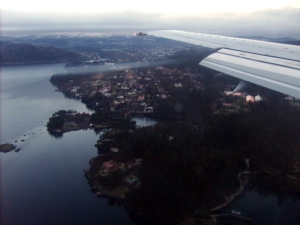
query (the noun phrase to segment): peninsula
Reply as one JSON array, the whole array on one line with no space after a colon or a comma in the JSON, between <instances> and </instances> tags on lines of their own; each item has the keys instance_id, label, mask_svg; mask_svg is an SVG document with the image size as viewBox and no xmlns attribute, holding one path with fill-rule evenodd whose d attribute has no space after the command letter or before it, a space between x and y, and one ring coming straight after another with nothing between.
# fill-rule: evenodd
<instances>
[{"instance_id":1,"label":"peninsula","mask_svg":"<svg viewBox=\"0 0 300 225\"><path fill-rule=\"evenodd\" d=\"M92 128L94 125L90 123L90 114L88 113L78 113L77 111L73 110L61 110L57 112L56 112L50 117L48 122L47 125L48 130L50 133L58 135L66 132L84 129Z\"/></svg>"},{"instance_id":2,"label":"peninsula","mask_svg":"<svg viewBox=\"0 0 300 225\"><path fill-rule=\"evenodd\" d=\"M299 196L300 184L299 172L300 144L292 134L300 133L300 125L294 121L300 121L298 101L280 96L269 98L269 90L253 88L253 94L264 93L263 97L252 97L244 93L231 95L229 89L232 85L233 80L226 76L205 71L190 71L186 67L167 66L163 67L118 70L106 73L67 75L54 75L50 81L66 96L80 100L96 111L85 118L85 124L92 127L97 132L101 131L101 136L95 145L98 149L99 155L90 160L90 169L84 172L91 186L91 190L99 196L121 200L129 210L142 217L163 224L172 224L187 223L193 221L213 223L214 219L224 217L215 215L241 194L245 185L245 180L251 179L253 184L268 187L268 182L272 180L272 187L269 188L291 193ZM148 116L157 118L159 122L153 127L139 127L130 119L134 116ZM77 124L75 117L57 112L51 118L62 118L60 129L71 123L70 118ZM281 130L290 130L290 133L285 133Z\"/></svg>"}]
</instances>

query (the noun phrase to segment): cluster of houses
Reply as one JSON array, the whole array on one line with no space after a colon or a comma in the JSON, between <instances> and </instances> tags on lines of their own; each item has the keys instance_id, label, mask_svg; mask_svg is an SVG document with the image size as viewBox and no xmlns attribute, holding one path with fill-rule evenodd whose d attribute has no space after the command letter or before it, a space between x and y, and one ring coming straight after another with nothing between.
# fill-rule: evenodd
<instances>
[{"instance_id":1,"label":"cluster of houses","mask_svg":"<svg viewBox=\"0 0 300 225\"><path fill-rule=\"evenodd\" d=\"M178 43L174 46L173 42L165 41L160 41L149 36L142 37L137 38L131 35L129 36L118 36L98 37L97 41L86 43L84 42L80 44L85 46L93 45L94 49L100 48L102 51L82 53L82 56L91 61L96 61L103 60L103 58L110 58L103 64L110 65L114 65L115 62L133 62L140 61L149 62L157 60L166 58L172 55L177 51L188 50L190 46L185 43Z\"/></svg>"},{"instance_id":2,"label":"cluster of houses","mask_svg":"<svg viewBox=\"0 0 300 225\"><path fill-rule=\"evenodd\" d=\"M82 98L86 96L93 98L90 104L92 104L92 108L99 109L106 107L109 107L112 112L117 111L126 115L147 114L156 114L160 103L163 104L163 102L170 99L170 95L163 85L167 81L171 87L178 89L185 87L204 90L205 89L201 82L196 79L190 79L188 83L184 82L186 77L193 77L202 74L193 74L186 71L182 71L161 66L160 66L149 69L128 69L118 70L112 73L106 74L97 74L98 78L93 77L89 78L88 76L79 83L72 80L70 80L67 90L79 98ZM254 96L240 92L224 91L224 96L228 97L221 100L223 108L236 108L236 99L242 99L244 103L251 103L263 101L263 97L259 95ZM232 90L232 85L227 85L231 87L224 87L225 90ZM106 102L102 101L105 96ZM231 100L227 101L229 97ZM235 99L232 101L232 97Z\"/></svg>"},{"instance_id":3,"label":"cluster of houses","mask_svg":"<svg viewBox=\"0 0 300 225\"><path fill-rule=\"evenodd\" d=\"M243 100L239 102L243 104L250 103L260 102L264 100L263 99L260 95L253 96L245 93L240 92L236 92L234 93L231 91L224 91L224 96L226 96L228 101L228 97L230 99L229 102L225 100L222 98L220 99L222 103L223 108L225 109L229 109L236 110L237 108L237 103L236 105L237 99Z\"/></svg>"},{"instance_id":4,"label":"cluster of houses","mask_svg":"<svg viewBox=\"0 0 300 225\"><path fill-rule=\"evenodd\" d=\"M129 69L117 71L106 75L100 74L84 78L80 80L70 80L66 83L67 87L61 88L64 93L65 89L69 96L79 98L93 98L91 102L93 108L97 109L103 107L101 104L102 98L98 96L104 96L109 103L111 111L119 110L128 114L152 114L156 112L158 105L155 99L167 99L171 97L164 89L161 84L161 79L169 79L170 84L173 84L175 88L181 88L185 86L172 75L172 70L161 66L151 69ZM195 81L191 84L196 87L202 86L200 82ZM182 72L182 77L189 75ZM176 74L181 73L177 69ZM97 75L100 79L94 79Z\"/></svg>"},{"instance_id":5,"label":"cluster of houses","mask_svg":"<svg viewBox=\"0 0 300 225\"><path fill-rule=\"evenodd\" d=\"M235 96L241 98L245 98L245 101L248 102L253 102L251 103L263 101L263 98L259 95L254 96L240 92L236 92L234 93L231 91L224 91L224 94L227 96Z\"/></svg>"},{"instance_id":6,"label":"cluster of houses","mask_svg":"<svg viewBox=\"0 0 300 225\"><path fill-rule=\"evenodd\" d=\"M253 97L254 96L248 95L246 97L246 102L252 102L250 103L259 102L263 100L263 98L259 95L257 95Z\"/></svg>"},{"instance_id":7,"label":"cluster of houses","mask_svg":"<svg viewBox=\"0 0 300 225\"><path fill-rule=\"evenodd\" d=\"M178 70L174 71L178 76L173 75L174 70L160 66L152 69L129 70L128 69L120 73L104 78L103 83L110 85L103 85L99 90L100 93L105 96L110 98L110 104L111 110L126 109L126 114L151 114L155 113L158 107L157 100L169 99L171 97L162 85L162 79L166 80L176 88L181 88L185 85L179 81L185 77L191 75ZM202 88L202 83L193 80L190 86L197 88Z\"/></svg>"},{"instance_id":8,"label":"cluster of houses","mask_svg":"<svg viewBox=\"0 0 300 225\"><path fill-rule=\"evenodd\" d=\"M123 163L117 162L113 160L106 161L102 163L100 174L103 176L108 176L110 172L117 170L115 169L120 169L124 171L128 169L134 168L134 166L137 170L141 164L142 160L143 159L134 159L127 162L128 163ZM138 186L140 183L138 178L135 174L133 171L130 175L123 177L125 185L130 186Z\"/></svg>"},{"instance_id":9,"label":"cluster of houses","mask_svg":"<svg viewBox=\"0 0 300 225\"><path fill-rule=\"evenodd\" d=\"M108 172L112 171L118 168L120 168L124 170L125 167L129 168L129 169L135 166L137 166L141 165L142 161L142 159L133 159L127 162L128 163L123 163L117 162L113 160L106 161L102 163L101 169L106 170Z\"/></svg>"}]
</instances>

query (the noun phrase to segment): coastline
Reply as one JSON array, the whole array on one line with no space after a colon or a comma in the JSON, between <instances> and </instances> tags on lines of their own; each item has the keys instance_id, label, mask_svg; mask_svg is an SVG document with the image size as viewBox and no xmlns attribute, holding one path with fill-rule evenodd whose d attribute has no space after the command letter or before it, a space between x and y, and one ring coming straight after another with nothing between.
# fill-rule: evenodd
<instances>
[{"instance_id":1,"label":"coastline","mask_svg":"<svg viewBox=\"0 0 300 225\"><path fill-rule=\"evenodd\" d=\"M225 201L214 207L208 210L212 219L219 217L222 217L222 215L212 215L210 214L222 210L232 204L243 191L245 186L244 180L242 179L242 175L251 175L256 172L249 172L243 171L245 172L242 172L237 175L239 182L239 186L238 190L233 191L233 193L228 196L229 197L225 196L224 195ZM126 192L126 188L119 186L118 186L108 189L103 185L99 184L102 182L90 182L93 193L94 192L98 195L96 196L101 196L110 198L123 201L125 200ZM129 208L137 214L141 214L146 213L141 211L137 211L132 207L131 207L129 202L126 202L128 208ZM88 174L88 170L85 174L87 178L91 179ZM198 219L199 215L193 216ZM107 162L110 161L114 161L110 158ZM102 162L102 168L104 163L105 162ZM105 176L110 176L110 172L109 174ZM122 179L124 178L123 176Z\"/></svg>"},{"instance_id":2,"label":"coastline","mask_svg":"<svg viewBox=\"0 0 300 225\"><path fill-rule=\"evenodd\" d=\"M48 61L46 62L28 62L14 63L10 63L0 64L0 68L3 67L7 67L20 66L35 65L41 65L46 64L44 65L53 64L65 64L69 62L61 61Z\"/></svg>"}]
</instances>

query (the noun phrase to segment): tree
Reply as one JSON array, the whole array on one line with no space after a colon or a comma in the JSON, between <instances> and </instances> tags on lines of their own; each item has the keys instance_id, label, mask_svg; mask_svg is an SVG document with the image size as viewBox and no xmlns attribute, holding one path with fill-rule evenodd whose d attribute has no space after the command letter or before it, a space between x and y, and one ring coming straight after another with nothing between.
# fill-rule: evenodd
<instances>
[{"instance_id":1,"label":"tree","mask_svg":"<svg viewBox=\"0 0 300 225\"><path fill-rule=\"evenodd\" d=\"M53 117L49 118L49 120L47 124L48 129L59 129L63 126L64 122L64 120L60 117Z\"/></svg>"}]
</instances>

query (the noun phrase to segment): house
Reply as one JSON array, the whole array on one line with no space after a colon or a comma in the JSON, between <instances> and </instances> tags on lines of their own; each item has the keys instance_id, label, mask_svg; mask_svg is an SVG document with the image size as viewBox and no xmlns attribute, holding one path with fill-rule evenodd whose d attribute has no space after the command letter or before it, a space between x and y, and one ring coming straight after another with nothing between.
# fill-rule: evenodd
<instances>
[{"instance_id":1,"label":"house","mask_svg":"<svg viewBox=\"0 0 300 225\"><path fill-rule=\"evenodd\" d=\"M116 100L115 101L114 99L113 104L116 105L120 104L120 102Z\"/></svg>"},{"instance_id":2,"label":"house","mask_svg":"<svg viewBox=\"0 0 300 225\"><path fill-rule=\"evenodd\" d=\"M109 97L111 96L111 94L106 92L101 92L104 96Z\"/></svg>"},{"instance_id":3,"label":"house","mask_svg":"<svg viewBox=\"0 0 300 225\"><path fill-rule=\"evenodd\" d=\"M107 169L105 170L109 170L115 168L116 164L116 163L111 160L109 161L107 161L102 164L102 168Z\"/></svg>"},{"instance_id":4,"label":"house","mask_svg":"<svg viewBox=\"0 0 300 225\"><path fill-rule=\"evenodd\" d=\"M144 113L153 113L153 107L147 107L144 109Z\"/></svg>"},{"instance_id":5,"label":"house","mask_svg":"<svg viewBox=\"0 0 300 225\"><path fill-rule=\"evenodd\" d=\"M244 95L240 92L237 92L231 95L241 97Z\"/></svg>"},{"instance_id":6,"label":"house","mask_svg":"<svg viewBox=\"0 0 300 225\"><path fill-rule=\"evenodd\" d=\"M258 96L255 96L255 100L256 102L263 101L263 99L260 95L256 95Z\"/></svg>"},{"instance_id":7,"label":"house","mask_svg":"<svg viewBox=\"0 0 300 225\"><path fill-rule=\"evenodd\" d=\"M290 96L284 98L287 100L292 101L294 100L294 97Z\"/></svg>"},{"instance_id":8,"label":"house","mask_svg":"<svg viewBox=\"0 0 300 225\"><path fill-rule=\"evenodd\" d=\"M241 92L237 92L233 93L232 91L224 91L224 94L228 96L229 95L235 96L242 97L242 93Z\"/></svg>"},{"instance_id":9,"label":"house","mask_svg":"<svg viewBox=\"0 0 300 225\"><path fill-rule=\"evenodd\" d=\"M235 105L231 103L222 103L222 105L224 108L233 109L235 108Z\"/></svg>"},{"instance_id":10,"label":"house","mask_svg":"<svg viewBox=\"0 0 300 225\"><path fill-rule=\"evenodd\" d=\"M246 102L250 102L254 103L255 101L254 97L250 95L246 96Z\"/></svg>"},{"instance_id":11,"label":"house","mask_svg":"<svg viewBox=\"0 0 300 225\"><path fill-rule=\"evenodd\" d=\"M137 177L133 175L130 176L125 179L125 183L129 186L138 186L140 185L140 181L139 181L138 177Z\"/></svg>"},{"instance_id":12,"label":"house","mask_svg":"<svg viewBox=\"0 0 300 225\"><path fill-rule=\"evenodd\" d=\"M139 101L143 101L145 97L144 95L140 95L140 97L139 95L137 100Z\"/></svg>"},{"instance_id":13,"label":"house","mask_svg":"<svg viewBox=\"0 0 300 225\"><path fill-rule=\"evenodd\" d=\"M180 83L175 83L174 86L178 88L181 87L182 87L184 86Z\"/></svg>"},{"instance_id":14,"label":"house","mask_svg":"<svg viewBox=\"0 0 300 225\"><path fill-rule=\"evenodd\" d=\"M117 148L111 148L111 150L110 148L111 152L118 152L120 150Z\"/></svg>"}]
</instances>

